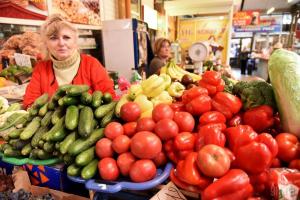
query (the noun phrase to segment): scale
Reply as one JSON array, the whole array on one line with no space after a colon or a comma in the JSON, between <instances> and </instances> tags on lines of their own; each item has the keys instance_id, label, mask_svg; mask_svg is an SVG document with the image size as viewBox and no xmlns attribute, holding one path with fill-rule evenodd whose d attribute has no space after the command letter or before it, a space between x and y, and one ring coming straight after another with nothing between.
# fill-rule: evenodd
<instances>
[{"instance_id":1,"label":"scale","mask_svg":"<svg viewBox=\"0 0 300 200\"><path fill-rule=\"evenodd\" d=\"M198 70L198 74L202 74L203 70L203 61L207 58L208 54L208 50L209 52L207 45L203 42L197 42L193 44L192 45L188 51L189 56L193 61L194 65L194 69L196 69Z\"/></svg>"}]
</instances>

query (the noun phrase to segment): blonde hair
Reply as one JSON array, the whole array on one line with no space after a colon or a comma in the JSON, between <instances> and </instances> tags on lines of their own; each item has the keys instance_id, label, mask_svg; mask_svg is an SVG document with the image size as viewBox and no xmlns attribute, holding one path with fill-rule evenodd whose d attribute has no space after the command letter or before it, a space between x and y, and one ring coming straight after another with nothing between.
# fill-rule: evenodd
<instances>
[{"instance_id":1,"label":"blonde hair","mask_svg":"<svg viewBox=\"0 0 300 200\"><path fill-rule=\"evenodd\" d=\"M44 55L47 59L49 58L49 54L47 49L46 42L50 37L58 33L61 29L66 28L70 29L71 30L75 33L76 37L77 40L78 36L78 32L76 28L61 15L59 14L55 14L48 16L48 17L45 22L42 26L40 31L41 35L44 45Z\"/></svg>"},{"instance_id":2,"label":"blonde hair","mask_svg":"<svg viewBox=\"0 0 300 200\"><path fill-rule=\"evenodd\" d=\"M153 50L155 55L158 56L159 53L163 45L163 43L167 42L170 46L171 44L170 40L169 40L165 38L159 38L155 41Z\"/></svg>"}]
</instances>

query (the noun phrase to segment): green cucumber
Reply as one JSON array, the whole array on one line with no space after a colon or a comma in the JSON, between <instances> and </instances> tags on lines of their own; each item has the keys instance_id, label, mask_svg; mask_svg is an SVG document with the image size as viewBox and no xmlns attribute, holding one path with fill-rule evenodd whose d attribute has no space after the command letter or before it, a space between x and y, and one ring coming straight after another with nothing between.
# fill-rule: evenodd
<instances>
[{"instance_id":1,"label":"green cucumber","mask_svg":"<svg viewBox=\"0 0 300 200\"><path fill-rule=\"evenodd\" d=\"M82 104L86 105L90 105L92 102L92 96L89 92L86 92L82 93L82 94L80 98Z\"/></svg>"},{"instance_id":2,"label":"green cucumber","mask_svg":"<svg viewBox=\"0 0 300 200\"><path fill-rule=\"evenodd\" d=\"M51 122L52 114L55 112L53 111L48 111L42 119L41 122L41 126L45 126L44 127L48 126Z\"/></svg>"},{"instance_id":3,"label":"green cucumber","mask_svg":"<svg viewBox=\"0 0 300 200\"><path fill-rule=\"evenodd\" d=\"M41 119L40 117L35 117L26 127L22 132L20 135L20 139L25 140L27 140L31 138L38 129L40 127L40 123Z\"/></svg>"},{"instance_id":4,"label":"green cucumber","mask_svg":"<svg viewBox=\"0 0 300 200\"><path fill-rule=\"evenodd\" d=\"M67 174L70 176L79 176L81 171L81 168L75 165L75 164L71 164L73 165L68 166L67 170Z\"/></svg>"},{"instance_id":5,"label":"green cucumber","mask_svg":"<svg viewBox=\"0 0 300 200\"><path fill-rule=\"evenodd\" d=\"M34 102L32 106L35 108L39 108L43 106L43 105L47 103L49 97L48 93L44 93L44 94L37 98Z\"/></svg>"},{"instance_id":6,"label":"green cucumber","mask_svg":"<svg viewBox=\"0 0 300 200\"><path fill-rule=\"evenodd\" d=\"M8 108L6 111L7 112L21 110L22 109L22 105L19 103L12 103Z\"/></svg>"},{"instance_id":7,"label":"green cucumber","mask_svg":"<svg viewBox=\"0 0 300 200\"><path fill-rule=\"evenodd\" d=\"M52 115L51 120L52 124L55 125L63 116L64 115L64 111L62 107L58 107L54 112Z\"/></svg>"},{"instance_id":8,"label":"green cucumber","mask_svg":"<svg viewBox=\"0 0 300 200\"><path fill-rule=\"evenodd\" d=\"M62 154L66 154L70 146L75 142L77 138L77 133L75 132L73 132L67 136L60 144L60 149L59 149Z\"/></svg>"},{"instance_id":9,"label":"green cucumber","mask_svg":"<svg viewBox=\"0 0 300 200\"><path fill-rule=\"evenodd\" d=\"M42 117L45 116L46 112L47 114L48 108L48 103L45 103L39 110L38 115Z\"/></svg>"},{"instance_id":10,"label":"green cucumber","mask_svg":"<svg viewBox=\"0 0 300 200\"><path fill-rule=\"evenodd\" d=\"M102 99L104 103L104 104L108 104L108 103L112 102L113 99L111 93L107 92L106 91L103 95Z\"/></svg>"},{"instance_id":11,"label":"green cucumber","mask_svg":"<svg viewBox=\"0 0 300 200\"><path fill-rule=\"evenodd\" d=\"M50 159L52 156L51 154L41 149L39 149L37 153L38 158L42 160Z\"/></svg>"},{"instance_id":12,"label":"green cucumber","mask_svg":"<svg viewBox=\"0 0 300 200\"><path fill-rule=\"evenodd\" d=\"M21 132L23 132L24 128L20 128L22 129L16 129L12 131L8 134L9 138L14 139L18 139L20 136Z\"/></svg>"},{"instance_id":13,"label":"green cucumber","mask_svg":"<svg viewBox=\"0 0 300 200\"><path fill-rule=\"evenodd\" d=\"M41 140L43 135L48 131L48 128L47 127L41 126L34 135L31 140L31 146L35 148L36 147L38 147L39 141L43 141Z\"/></svg>"},{"instance_id":14,"label":"green cucumber","mask_svg":"<svg viewBox=\"0 0 300 200\"><path fill-rule=\"evenodd\" d=\"M21 154L24 156L28 156L32 150L32 147L30 143L29 143L23 147L21 151Z\"/></svg>"},{"instance_id":15,"label":"green cucumber","mask_svg":"<svg viewBox=\"0 0 300 200\"><path fill-rule=\"evenodd\" d=\"M9 144L14 148L12 149L19 150L20 150L31 141L28 140L13 139L9 141Z\"/></svg>"},{"instance_id":16,"label":"green cucumber","mask_svg":"<svg viewBox=\"0 0 300 200\"><path fill-rule=\"evenodd\" d=\"M48 110L54 110L57 106L57 101L53 99L55 98L52 97L48 104Z\"/></svg>"},{"instance_id":17,"label":"green cucumber","mask_svg":"<svg viewBox=\"0 0 300 200\"><path fill-rule=\"evenodd\" d=\"M61 141L67 136L68 132L65 128L66 127L62 126L61 129L60 129L52 134L51 134L49 138L51 140L49 141L56 142Z\"/></svg>"},{"instance_id":18,"label":"green cucumber","mask_svg":"<svg viewBox=\"0 0 300 200\"><path fill-rule=\"evenodd\" d=\"M90 107L86 106L80 110L79 121L78 128L78 132L80 136L84 137L88 137L93 130L93 122L94 116L93 111Z\"/></svg>"},{"instance_id":19,"label":"green cucumber","mask_svg":"<svg viewBox=\"0 0 300 200\"><path fill-rule=\"evenodd\" d=\"M65 124L66 128L70 130L73 130L77 128L79 120L79 111L78 107L77 107L73 105L72 105L68 107L66 111Z\"/></svg>"},{"instance_id":20,"label":"green cucumber","mask_svg":"<svg viewBox=\"0 0 300 200\"><path fill-rule=\"evenodd\" d=\"M46 133L43 135L42 139L45 141L50 141L50 140L52 137L52 135L59 131L63 128L64 122L64 117L63 117L61 118L60 118L58 122Z\"/></svg>"},{"instance_id":21,"label":"green cucumber","mask_svg":"<svg viewBox=\"0 0 300 200\"><path fill-rule=\"evenodd\" d=\"M38 153L40 149L34 149L30 152L29 157L31 159L37 159L38 157Z\"/></svg>"},{"instance_id":22,"label":"green cucumber","mask_svg":"<svg viewBox=\"0 0 300 200\"><path fill-rule=\"evenodd\" d=\"M38 143L38 148L43 148L45 141L44 140L40 140Z\"/></svg>"},{"instance_id":23,"label":"green cucumber","mask_svg":"<svg viewBox=\"0 0 300 200\"><path fill-rule=\"evenodd\" d=\"M30 116L36 116L38 114L39 110L39 109L33 106L31 106L28 110Z\"/></svg>"},{"instance_id":24,"label":"green cucumber","mask_svg":"<svg viewBox=\"0 0 300 200\"><path fill-rule=\"evenodd\" d=\"M81 176L82 178L88 180L86 179L90 179L92 178L96 175L98 166L98 161L99 160L95 159L93 160L81 170Z\"/></svg>"},{"instance_id":25,"label":"green cucumber","mask_svg":"<svg viewBox=\"0 0 300 200\"><path fill-rule=\"evenodd\" d=\"M68 153L73 156L75 156L87 149L91 147L93 145L100 139L104 136L103 130L105 129L101 128L99 129L95 129L88 138L81 138L77 139L74 143L72 143L68 149Z\"/></svg>"},{"instance_id":26,"label":"green cucumber","mask_svg":"<svg viewBox=\"0 0 300 200\"><path fill-rule=\"evenodd\" d=\"M6 148L4 151L4 156L11 157L17 157L21 156L21 152L18 150L17 150L10 148Z\"/></svg>"},{"instance_id":27,"label":"green cucumber","mask_svg":"<svg viewBox=\"0 0 300 200\"><path fill-rule=\"evenodd\" d=\"M101 91L94 91L93 95L92 96L92 107L95 108L99 107L100 106L102 102L102 98L103 94Z\"/></svg>"},{"instance_id":28,"label":"green cucumber","mask_svg":"<svg viewBox=\"0 0 300 200\"><path fill-rule=\"evenodd\" d=\"M111 122L114 116L114 110L111 110L110 112L103 117L100 123L100 127L102 127L102 128L106 127L107 124Z\"/></svg>"},{"instance_id":29,"label":"green cucumber","mask_svg":"<svg viewBox=\"0 0 300 200\"><path fill-rule=\"evenodd\" d=\"M66 165L70 165L74 163L74 157L73 157L68 154L66 154L63 156L63 160Z\"/></svg>"},{"instance_id":30,"label":"green cucumber","mask_svg":"<svg viewBox=\"0 0 300 200\"><path fill-rule=\"evenodd\" d=\"M71 87L67 89L66 94L69 96L79 96L84 92L88 91L90 87L87 85L72 85Z\"/></svg>"},{"instance_id":31,"label":"green cucumber","mask_svg":"<svg viewBox=\"0 0 300 200\"><path fill-rule=\"evenodd\" d=\"M76 165L79 166L86 166L89 162L93 160L95 155L95 148L94 146L82 152L76 156L75 161Z\"/></svg>"},{"instance_id":32,"label":"green cucumber","mask_svg":"<svg viewBox=\"0 0 300 200\"><path fill-rule=\"evenodd\" d=\"M67 96L67 95L63 97L58 100L58 105L61 106L77 105L79 103L79 99L77 97Z\"/></svg>"},{"instance_id":33,"label":"green cucumber","mask_svg":"<svg viewBox=\"0 0 300 200\"><path fill-rule=\"evenodd\" d=\"M97 108L94 113L96 118L99 119L103 118L105 116L112 110L114 110L115 106L116 106L117 102L113 102L115 101L112 102L108 104L103 105Z\"/></svg>"},{"instance_id":34,"label":"green cucumber","mask_svg":"<svg viewBox=\"0 0 300 200\"><path fill-rule=\"evenodd\" d=\"M52 153L54 150L55 144L51 142L45 142L43 146L43 150L49 153Z\"/></svg>"},{"instance_id":35,"label":"green cucumber","mask_svg":"<svg viewBox=\"0 0 300 200\"><path fill-rule=\"evenodd\" d=\"M56 142L55 145L55 150L59 150L60 148L60 142Z\"/></svg>"}]
</instances>

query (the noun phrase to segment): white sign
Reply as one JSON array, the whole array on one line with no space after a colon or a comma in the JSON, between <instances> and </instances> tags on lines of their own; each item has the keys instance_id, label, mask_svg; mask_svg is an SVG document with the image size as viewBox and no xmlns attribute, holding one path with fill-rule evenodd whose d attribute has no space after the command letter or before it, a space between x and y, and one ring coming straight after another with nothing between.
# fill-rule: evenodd
<instances>
[{"instance_id":1,"label":"white sign","mask_svg":"<svg viewBox=\"0 0 300 200\"><path fill-rule=\"evenodd\" d=\"M30 56L28 55L17 53L15 53L14 56L16 64L20 66L32 67L31 63Z\"/></svg>"},{"instance_id":2,"label":"white sign","mask_svg":"<svg viewBox=\"0 0 300 200\"><path fill-rule=\"evenodd\" d=\"M165 186L154 196L149 200L188 200L185 197L175 185L171 182L170 182Z\"/></svg>"}]
</instances>

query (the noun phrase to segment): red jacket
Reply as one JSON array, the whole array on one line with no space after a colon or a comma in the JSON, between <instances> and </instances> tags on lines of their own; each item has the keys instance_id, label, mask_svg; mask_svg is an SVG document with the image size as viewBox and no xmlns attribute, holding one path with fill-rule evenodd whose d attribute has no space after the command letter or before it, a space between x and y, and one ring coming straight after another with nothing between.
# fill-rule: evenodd
<instances>
[{"instance_id":1,"label":"red jacket","mask_svg":"<svg viewBox=\"0 0 300 200\"><path fill-rule=\"evenodd\" d=\"M81 54L81 59L79 69L72 82L72 84L86 84L91 87L90 92L97 90L104 92L110 92L115 97L115 93L113 87L113 82L108 75L104 68L98 60L93 57L87 55ZM23 103L24 108L26 108L34 102L36 98L40 96L45 93L48 93L51 97L58 88L58 84L55 77L54 71L52 67L52 60L47 60L49 61L44 61L40 62L35 66L33 71L32 78L28 86L27 86L24 98Z\"/></svg>"}]
</instances>

